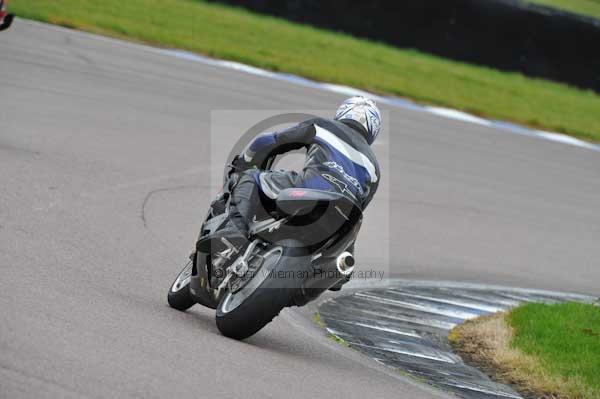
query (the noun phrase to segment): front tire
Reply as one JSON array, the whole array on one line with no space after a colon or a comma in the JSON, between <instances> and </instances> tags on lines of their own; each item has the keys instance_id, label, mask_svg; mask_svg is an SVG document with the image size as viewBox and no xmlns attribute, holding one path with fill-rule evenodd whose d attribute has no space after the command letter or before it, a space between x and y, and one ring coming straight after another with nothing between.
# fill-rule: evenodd
<instances>
[{"instance_id":1,"label":"front tire","mask_svg":"<svg viewBox=\"0 0 600 399\"><path fill-rule=\"evenodd\" d=\"M171 286L167 297L169 306L180 311L184 311L190 308L196 303L191 294L189 289L190 285L190 280L193 264L193 260L190 260L179 274Z\"/></svg>"}]
</instances>

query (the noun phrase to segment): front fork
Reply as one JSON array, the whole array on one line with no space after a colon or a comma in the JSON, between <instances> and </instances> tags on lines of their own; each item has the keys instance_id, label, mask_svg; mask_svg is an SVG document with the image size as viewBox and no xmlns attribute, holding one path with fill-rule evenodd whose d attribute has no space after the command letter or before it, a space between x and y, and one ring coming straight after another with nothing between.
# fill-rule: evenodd
<instances>
[{"instance_id":1,"label":"front fork","mask_svg":"<svg viewBox=\"0 0 600 399\"><path fill-rule=\"evenodd\" d=\"M248 271L248 261L257 246L261 244L261 240L253 240L246 248L243 254L238 256L239 252L237 248L224 237L220 237L226 249L215 254L213 256L217 258L214 262L211 260L212 272L219 271L223 272L222 268L214 268L215 262L219 266L230 261L232 257L237 256L231 265L224 270L225 276L216 289L211 286L211 276L208 269L208 255L200 251L196 251L191 255L194 264L190 280L190 292L197 302L210 308L216 309L220 300L230 287L231 279L237 277L243 277Z\"/></svg>"}]
</instances>

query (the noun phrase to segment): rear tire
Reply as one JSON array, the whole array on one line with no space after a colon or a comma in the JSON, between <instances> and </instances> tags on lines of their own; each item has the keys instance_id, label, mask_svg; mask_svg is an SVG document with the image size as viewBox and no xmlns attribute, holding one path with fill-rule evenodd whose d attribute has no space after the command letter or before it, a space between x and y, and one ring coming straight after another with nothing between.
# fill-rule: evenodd
<instances>
[{"instance_id":1,"label":"rear tire","mask_svg":"<svg viewBox=\"0 0 600 399\"><path fill-rule=\"evenodd\" d=\"M241 340L252 336L274 319L280 313L282 309L293 304L293 296L298 290L302 281L297 278L286 279L267 277L238 305L231 306L233 296L237 295L245 289L241 289L237 294L228 293L224 295L216 311L216 323L219 330L223 335L237 340ZM310 259L305 257L288 257L284 255L280 255L279 259L275 265L265 268L265 264L255 275L253 280L272 272L278 273L285 271L292 272L305 269L306 265L310 265ZM246 287L253 285L251 280Z\"/></svg>"},{"instance_id":2,"label":"rear tire","mask_svg":"<svg viewBox=\"0 0 600 399\"><path fill-rule=\"evenodd\" d=\"M184 311L193 306L196 302L193 298L189 290L191 273L193 264L191 259L179 274L171 286L167 297L169 306L180 311Z\"/></svg>"},{"instance_id":3,"label":"rear tire","mask_svg":"<svg viewBox=\"0 0 600 399\"><path fill-rule=\"evenodd\" d=\"M282 290L274 291L274 289L259 289L242 304L232 312L225 314L221 312L221 306L217 309L216 318L216 323L219 330L224 336L238 340L243 340L255 334L274 319L290 302L290 297L289 292Z\"/></svg>"}]
</instances>

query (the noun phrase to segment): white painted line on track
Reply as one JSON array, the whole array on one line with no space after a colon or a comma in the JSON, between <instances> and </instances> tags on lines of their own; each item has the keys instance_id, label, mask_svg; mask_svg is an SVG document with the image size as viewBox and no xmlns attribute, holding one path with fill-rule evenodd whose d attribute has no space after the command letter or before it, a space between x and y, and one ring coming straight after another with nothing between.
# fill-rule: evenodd
<instances>
[{"instance_id":1,"label":"white painted line on track","mask_svg":"<svg viewBox=\"0 0 600 399\"><path fill-rule=\"evenodd\" d=\"M398 279L388 279L385 285L377 282L372 284L363 285L359 284L352 288L360 289L369 288L381 288L394 289L398 286L412 288L428 288L451 289L457 290L464 289L476 290L480 292L499 291L526 294L533 294L543 296L553 297L567 300L567 299L584 302L591 302L597 299L595 296L569 292L563 292L540 289L535 289L523 287L512 287L495 284L473 283L438 280L420 280ZM352 282L347 285L350 286Z\"/></svg>"},{"instance_id":2,"label":"white painted line on track","mask_svg":"<svg viewBox=\"0 0 600 399\"><path fill-rule=\"evenodd\" d=\"M443 355L429 354L418 352L397 348L390 348L364 344L353 342L352 341L352 345L362 347L374 349L414 357L446 363L452 364L456 364L460 360L456 360L451 353L446 353L445 352L446 356ZM337 335L335 331L328 328L328 332ZM439 350L438 353L442 353Z\"/></svg>"},{"instance_id":3,"label":"white painted line on track","mask_svg":"<svg viewBox=\"0 0 600 399\"><path fill-rule=\"evenodd\" d=\"M385 298L374 295L359 292L360 293L353 294L358 297L384 304L397 305L397 306L409 309L458 319L467 320L475 318L479 316L479 314L457 309L456 310L437 307L427 303L413 303L406 301Z\"/></svg>"},{"instance_id":4,"label":"white painted line on track","mask_svg":"<svg viewBox=\"0 0 600 399\"><path fill-rule=\"evenodd\" d=\"M492 122L486 119L480 118L464 112L453 109L429 106L424 106L425 109L430 112L447 118L454 119L486 126L493 126Z\"/></svg>"},{"instance_id":5,"label":"white painted line on track","mask_svg":"<svg viewBox=\"0 0 600 399\"><path fill-rule=\"evenodd\" d=\"M432 318L428 318L420 317L422 318L415 317L396 315L387 314L368 310L364 309L353 309L354 313L355 312L366 314L380 318L398 321L412 324L413 325L419 325L423 326L436 328L444 330L451 330L459 324L452 322L448 322Z\"/></svg>"},{"instance_id":6,"label":"white painted line on track","mask_svg":"<svg viewBox=\"0 0 600 399\"><path fill-rule=\"evenodd\" d=\"M340 323L352 324L352 325L366 328L390 333L405 336L422 339L421 335L413 331L408 332L386 327L378 326L373 324L369 324L358 322L351 322L332 318L329 319Z\"/></svg>"},{"instance_id":7,"label":"white painted line on track","mask_svg":"<svg viewBox=\"0 0 600 399\"><path fill-rule=\"evenodd\" d=\"M421 295L415 294L408 292L391 289L386 291L399 294L404 296L435 302L452 305L458 306L460 307L474 309L491 313L502 311L507 309L505 307L497 306L492 306L479 303L472 301L467 302L463 300L457 299L452 299L452 300L439 297L435 297L430 295Z\"/></svg>"}]
</instances>

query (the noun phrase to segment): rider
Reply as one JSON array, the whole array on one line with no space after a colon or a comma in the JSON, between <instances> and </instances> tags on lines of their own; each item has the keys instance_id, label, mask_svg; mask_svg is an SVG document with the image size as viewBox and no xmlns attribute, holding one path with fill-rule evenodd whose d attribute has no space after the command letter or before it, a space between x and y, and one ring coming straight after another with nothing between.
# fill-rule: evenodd
<instances>
[{"instance_id":1,"label":"rider","mask_svg":"<svg viewBox=\"0 0 600 399\"><path fill-rule=\"evenodd\" d=\"M362 96L355 96L344 101L338 109L333 120L321 118L310 119L281 132L263 134L254 139L233 161L231 167L229 189L231 193L230 206L230 219L232 223L217 233L219 237L247 239L248 223L253 219L261 195L274 200L282 189L291 188L307 188L338 192L346 196L364 210L371 200L377 188L380 177L378 162L370 146L379 134L381 126L381 114L374 101ZM263 171L264 163L270 157L305 147L307 152L303 170L300 174L293 171ZM210 252L210 243L217 237L211 237L199 243L198 250Z\"/></svg>"}]
</instances>

